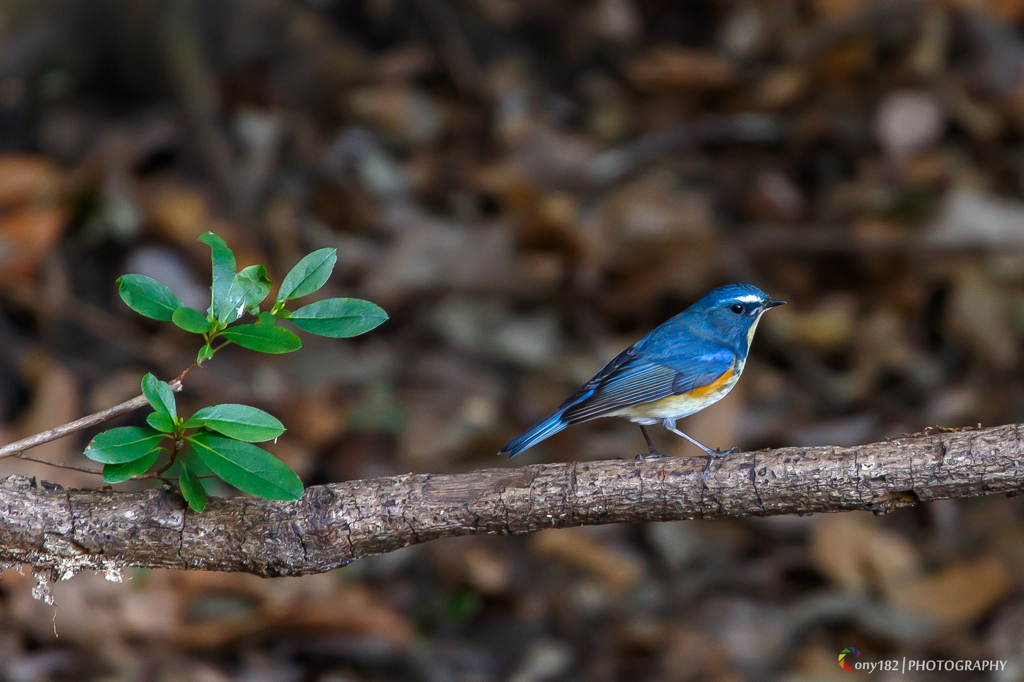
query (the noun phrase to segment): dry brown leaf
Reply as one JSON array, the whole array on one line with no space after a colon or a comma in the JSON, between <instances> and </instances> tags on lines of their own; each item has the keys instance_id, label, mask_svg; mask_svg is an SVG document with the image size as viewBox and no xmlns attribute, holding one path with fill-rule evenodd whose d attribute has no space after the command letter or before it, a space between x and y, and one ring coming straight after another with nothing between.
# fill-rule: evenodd
<instances>
[{"instance_id":1,"label":"dry brown leaf","mask_svg":"<svg viewBox=\"0 0 1024 682\"><path fill-rule=\"evenodd\" d=\"M793 306L783 306L774 311L771 320L772 333L778 341L789 344L802 344L823 350L837 350L849 346L856 328L858 301L856 297L841 295L820 297L817 304L812 307L804 306L799 309Z\"/></svg>"},{"instance_id":2,"label":"dry brown leaf","mask_svg":"<svg viewBox=\"0 0 1024 682\"><path fill-rule=\"evenodd\" d=\"M897 248L908 241L908 232L905 225L899 221L873 217L865 217L856 220L852 226L853 238L858 244L866 248L882 250L886 248Z\"/></svg>"},{"instance_id":3,"label":"dry brown leaf","mask_svg":"<svg viewBox=\"0 0 1024 682\"><path fill-rule=\"evenodd\" d=\"M638 583L644 575L644 564L639 558L620 549L600 542L586 531L578 528L545 530L534 536L531 546L534 553L541 558L553 560L572 568L580 569L618 588L628 588Z\"/></svg>"},{"instance_id":4,"label":"dry brown leaf","mask_svg":"<svg viewBox=\"0 0 1024 682\"><path fill-rule=\"evenodd\" d=\"M466 584L479 593L487 595L500 595L507 591L511 583L511 576L508 563L505 557L488 547L486 543L479 538L454 538L434 546L434 557L439 570L450 580Z\"/></svg>"},{"instance_id":5,"label":"dry brown leaf","mask_svg":"<svg viewBox=\"0 0 1024 682\"><path fill-rule=\"evenodd\" d=\"M64 181L62 173L50 162L41 157L11 154L0 156L0 285L10 285L34 276L43 258L52 250L63 230L67 219L67 209L64 204Z\"/></svg>"},{"instance_id":6,"label":"dry brown leaf","mask_svg":"<svg viewBox=\"0 0 1024 682\"><path fill-rule=\"evenodd\" d=\"M181 594L167 587L154 587L141 590L126 588L119 597L120 612L119 617L122 632L127 636L157 639L170 639L182 625L183 619Z\"/></svg>"},{"instance_id":7,"label":"dry brown leaf","mask_svg":"<svg viewBox=\"0 0 1024 682\"><path fill-rule=\"evenodd\" d=\"M734 84L736 76L731 62L710 52L668 45L650 48L626 65L626 73L636 87L645 91L670 90L674 89L691 90L709 90L726 88Z\"/></svg>"},{"instance_id":8,"label":"dry brown leaf","mask_svg":"<svg viewBox=\"0 0 1024 682\"><path fill-rule=\"evenodd\" d=\"M404 84L391 84L364 87L349 92L345 99L348 108L354 116L366 121L388 136L413 144L424 144L435 140L443 133L445 124L443 111L432 96L421 90Z\"/></svg>"},{"instance_id":9,"label":"dry brown leaf","mask_svg":"<svg viewBox=\"0 0 1024 682\"><path fill-rule=\"evenodd\" d=\"M889 601L894 605L932 617L949 626L963 626L975 621L1004 597L1013 586L1006 566L998 558L988 557L971 562L955 564L934 575L925 577L890 592Z\"/></svg>"},{"instance_id":10,"label":"dry brown leaf","mask_svg":"<svg viewBox=\"0 0 1024 682\"><path fill-rule=\"evenodd\" d=\"M464 556L466 569L465 574L468 583L477 591L483 594L493 595L505 593L511 583L507 560L483 546L475 546L468 549Z\"/></svg>"},{"instance_id":11,"label":"dry brown leaf","mask_svg":"<svg viewBox=\"0 0 1024 682\"><path fill-rule=\"evenodd\" d=\"M53 205L32 205L5 211L0 210L0 286L21 282L35 274L42 260L52 250L63 230L67 219L67 211L63 206Z\"/></svg>"},{"instance_id":12,"label":"dry brown leaf","mask_svg":"<svg viewBox=\"0 0 1024 682\"><path fill-rule=\"evenodd\" d=\"M1016 366L1020 356L1019 339L1013 327L1011 309L1014 304L1011 292L992 279L988 273L977 267L966 267L959 269L946 320L951 336L961 339L972 346L976 353L994 367L1004 371Z\"/></svg>"},{"instance_id":13,"label":"dry brown leaf","mask_svg":"<svg viewBox=\"0 0 1024 682\"><path fill-rule=\"evenodd\" d=\"M809 83L808 75L803 69L787 67L769 73L757 84L754 94L754 100L762 107L770 109L781 108L793 102L805 92Z\"/></svg>"},{"instance_id":14,"label":"dry brown leaf","mask_svg":"<svg viewBox=\"0 0 1024 682\"><path fill-rule=\"evenodd\" d=\"M148 193L147 214L157 232L174 242L193 248L194 243L199 236L211 229L211 209L209 200L205 193L200 190L185 185L174 183L162 183L151 186Z\"/></svg>"},{"instance_id":15,"label":"dry brown leaf","mask_svg":"<svg viewBox=\"0 0 1024 682\"><path fill-rule=\"evenodd\" d=\"M40 202L48 203L62 196L63 182L63 175L53 163L44 157L24 154L1 154L0 159L0 207L29 202Z\"/></svg>"},{"instance_id":16,"label":"dry brown leaf","mask_svg":"<svg viewBox=\"0 0 1024 682\"><path fill-rule=\"evenodd\" d=\"M308 447L289 439L282 439L263 443L261 447L282 461L295 471L298 476L304 480L314 475L317 462L313 451Z\"/></svg>"},{"instance_id":17,"label":"dry brown leaf","mask_svg":"<svg viewBox=\"0 0 1024 682\"><path fill-rule=\"evenodd\" d=\"M661 245L665 243L684 242L711 238L714 234L715 220L711 197L707 192L694 191L682 192L670 187L666 177L650 177L629 186L606 202L603 206L603 216L608 228L623 241L629 243Z\"/></svg>"},{"instance_id":18,"label":"dry brown leaf","mask_svg":"<svg viewBox=\"0 0 1024 682\"><path fill-rule=\"evenodd\" d=\"M869 72L876 67L876 46L873 40L866 37L862 37L845 42L836 46L817 62L818 74L827 81L855 76Z\"/></svg>"},{"instance_id":19,"label":"dry brown leaf","mask_svg":"<svg viewBox=\"0 0 1024 682\"><path fill-rule=\"evenodd\" d=\"M410 643L414 635L414 627L406 618L392 609L376 594L364 586L339 582L335 574L324 574L306 579L289 579L261 584L245 579L249 577L204 580L191 575L182 580L175 578L174 582L189 588L184 591L199 601L214 593L237 597L240 604L250 601L252 607L241 611L229 611L222 617L213 617L198 623L183 622L174 634L174 641L179 645L201 648L215 648L242 637L273 630L322 632L326 631L360 637L371 637L402 645Z\"/></svg>"},{"instance_id":20,"label":"dry brown leaf","mask_svg":"<svg viewBox=\"0 0 1024 682\"><path fill-rule=\"evenodd\" d=\"M874 587L889 592L899 588L920 573L920 558L915 547L900 534L882 527L875 518L866 513L825 514L816 521L811 534L810 547L815 566L823 575L844 588L861 591Z\"/></svg>"},{"instance_id":21,"label":"dry brown leaf","mask_svg":"<svg viewBox=\"0 0 1024 682\"><path fill-rule=\"evenodd\" d=\"M319 448L334 440L348 429L347 412L328 395L315 392L306 392L287 402L285 414L280 415L288 425L289 432L298 437L310 448Z\"/></svg>"},{"instance_id":22,"label":"dry brown leaf","mask_svg":"<svg viewBox=\"0 0 1024 682\"><path fill-rule=\"evenodd\" d=\"M19 438L35 434L71 421L81 416L78 385L76 375L69 369L49 359L39 357L37 366L28 368L28 373L35 374L31 400L28 409L19 421L15 430ZM89 464L76 446L74 439L64 438L37 447L28 454L45 459L66 463L81 465ZM98 482L96 476L70 470L50 468L45 471L46 480L68 487L80 487ZM27 465L35 472L39 473L39 465Z\"/></svg>"},{"instance_id":23,"label":"dry brown leaf","mask_svg":"<svg viewBox=\"0 0 1024 682\"><path fill-rule=\"evenodd\" d=\"M397 644L410 644L415 634L414 626L409 620L389 607L375 594L367 588L360 585L345 585L330 595L304 603L294 603L282 610L273 612L271 622L282 627L332 631L356 636L377 638Z\"/></svg>"},{"instance_id":24,"label":"dry brown leaf","mask_svg":"<svg viewBox=\"0 0 1024 682\"><path fill-rule=\"evenodd\" d=\"M238 269L254 264L267 262L267 258L257 250L252 239L247 238L245 231L235 223L218 217L214 214L213 204L207 192L198 187L177 179L162 179L146 184L140 183L145 200L146 217L156 232L165 238L191 251L199 257L208 257L208 247L196 239L210 230L222 238L234 250Z\"/></svg>"},{"instance_id":25,"label":"dry brown leaf","mask_svg":"<svg viewBox=\"0 0 1024 682\"><path fill-rule=\"evenodd\" d=\"M727 652L719 641L704 632L688 628L678 627L669 630L665 647L660 664L660 674L657 679L678 682L702 679L731 680L739 679L731 669Z\"/></svg>"}]
</instances>

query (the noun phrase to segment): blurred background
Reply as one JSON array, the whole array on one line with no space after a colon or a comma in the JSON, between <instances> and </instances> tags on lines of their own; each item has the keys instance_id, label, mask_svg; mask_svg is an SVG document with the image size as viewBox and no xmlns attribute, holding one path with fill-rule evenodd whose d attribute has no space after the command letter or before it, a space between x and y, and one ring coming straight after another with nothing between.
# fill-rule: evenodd
<instances>
[{"instance_id":1,"label":"blurred background","mask_svg":"<svg viewBox=\"0 0 1024 682\"><path fill-rule=\"evenodd\" d=\"M385 307L392 319L366 336L343 342L304 335L303 351L277 358L232 348L189 376L181 409L241 401L270 410L290 429L272 449L310 485L406 472L449 472L541 462L630 457L646 450L636 427L611 419L573 427L509 463L494 457L501 445L554 407L616 353L717 285L746 280L789 302L762 323L744 378L726 400L681 424L692 436L720 448L863 443L935 426L993 425L1024 420L1024 0L723 0L692 2L661 0L0 0L0 440L10 441L137 395L144 372L173 378L196 356L194 337L131 313L117 297L115 277L133 271L167 282L186 305L206 309L210 252L195 238L209 229L226 238L244 265L264 262L277 282L310 249L337 247L337 272L320 296L360 296ZM6 682L100 679L275 682L850 679L836 663L841 648L857 647L864 662L895 658L1008 660L998 676L946 673L916 678L1024 680L1024 509L1019 501L1000 497L922 505L881 518L860 514L634 525L440 541L365 560L331 574L297 579L138 570L120 585L88 573L54 587L55 607L31 599L32 577L8 570L0 581L0 677ZM98 487L97 477L7 459L0 472L33 475L68 486ZM82 465L86 433L34 450L37 456ZM658 429L661 452L693 458L698 451Z\"/></svg>"}]
</instances>

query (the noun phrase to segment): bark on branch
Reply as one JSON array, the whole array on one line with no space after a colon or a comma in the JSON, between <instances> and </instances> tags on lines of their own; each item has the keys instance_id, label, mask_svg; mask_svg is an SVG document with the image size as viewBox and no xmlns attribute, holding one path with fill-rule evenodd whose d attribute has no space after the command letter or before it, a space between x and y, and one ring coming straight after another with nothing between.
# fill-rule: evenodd
<instances>
[{"instance_id":1,"label":"bark on branch","mask_svg":"<svg viewBox=\"0 0 1024 682\"><path fill-rule=\"evenodd\" d=\"M459 535L523 533L548 528L628 522L824 512L864 509L880 513L923 501L1000 493L1017 494L1024 490L1024 470L1018 424L987 429L920 435L849 448L831 447L793 448L733 454L715 463L706 488L702 483L703 458L671 458L638 462L623 460L539 465L448 475L413 474L310 487L299 502L276 502L249 498L211 499L204 514L190 512L178 494L165 489L130 493L92 490L65 490L15 475L0 482L0 566L26 564L59 580L87 567L109 571L128 566L251 572L263 576L303 575L331 570L355 559L439 538Z\"/></svg>"}]
</instances>

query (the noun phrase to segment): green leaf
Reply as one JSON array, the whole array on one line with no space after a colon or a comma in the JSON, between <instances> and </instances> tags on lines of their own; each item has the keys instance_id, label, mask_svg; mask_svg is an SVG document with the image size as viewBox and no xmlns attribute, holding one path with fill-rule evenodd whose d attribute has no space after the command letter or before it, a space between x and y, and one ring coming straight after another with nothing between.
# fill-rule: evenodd
<instances>
[{"instance_id":1,"label":"green leaf","mask_svg":"<svg viewBox=\"0 0 1024 682\"><path fill-rule=\"evenodd\" d=\"M214 353L212 348L209 344L205 344L199 351L197 357L197 364L201 365L204 361L213 357Z\"/></svg>"},{"instance_id":2,"label":"green leaf","mask_svg":"<svg viewBox=\"0 0 1024 682\"><path fill-rule=\"evenodd\" d=\"M184 461L180 463L179 484L183 496L190 508L198 513L202 513L205 509L206 503L206 492L197 476Z\"/></svg>"},{"instance_id":3,"label":"green leaf","mask_svg":"<svg viewBox=\"0 0 1024 682\"><path fill-rule=\"evenodd\" d=\"M189 468L200 480L207 493L211 493L217 487L225 487L220 480L212 478L203 479L202 476L209 476L214 474L195 453L191 443L186 441L178 451L177 456L170 468L162 474L168 478L179 478L181 465L186 464Z\"/></svg>"},{"instance_id":4,"label":"green leaf","mask_svg":"<svg viewBox=\"0 0 1024 682\"><path fill-rule=\"evenodd\" d=\"M184 448L180 450L176 461L186 463L193 473L200 477L213 474L212 470L195 454L195 450L191 443L186 442ZM209 491L211 487L207 483L213 482L213 479L207 479L203 484L205 488Z\"/></svg>"},{"instance_id":5,"label":"green leaf","mask_svg":"<svg viewBox=\"0 0 1024 682\"><path fill-rule=\"evenodd\" d=\"M281 327L262 324L247 324L225 330L221 336L245 348L266 353L277 354L291 352L301 348L301 339L293 333Z\"/></svg>"},{"instance_id":6,"label":"green leaf","mask_svg":"<svg viewBox=\"0 0 1024 682\"><path fill-rule=\"evenodd\" d=\"M172 321L175 325L184 330L192 333L203 334L209 332L211 328L210 322L201 312L186 306L181 306L172 314Z\"/></svg>"},{"instance_id":7,"label":"green leaf","mask_svg":"<svg viewBox=\"0 0 1024 682\"><path fill-rule=\"evenodd\" d=\"M234 276L223 306L217 318L222 324L229 324L239 318L243 312L251 310L262 302L269 293L271 282L263 265L253 265L245 268Z\"/></svg>"},{"instance_id":8,"label":"green leaf","mask_svg":"<svg viewBox=\"0 0 1024 682\"><path fill-rule=\"evenodd\" d=\"M311 253L299 261L286 276L282 283L276 299L277 303L309 295L322 287L329 277L337 261L336 248L324 248Z\"/></svg>"},{"instance_id":9,"label":"green leaf","mask_svg":"<svg viewBox=\"0 0 1024 682\"><path fill-rule=\"evenodd\" d=\"M335 338L344 338L358 335L373 329L389 318L381 308L370 302L358 299L334 298L319 301L295 310L289 315L288 320L303 330L317 335Z\"/></svg>"},{"instance_id":10,"label":"green leaf","mask_svg":"<svg viewBox=\"0 0 1024 682\"><path fill-rule=\"evenodd\" d=\"M214 318L219 319L232 282L235 275L236 264L235 257L232 251L226 244L223 239L211 232L206 232L197 239L210 246L212 263L212 284L211 288L212 294L210 313Z\"/></svg>"},{"instance_id":11,"label":"green leaf","mask_svg":"<svg viewBox=\"0 0 1024 682\"><path fill-rule=\"evenodd\" d=\"M252 444L215 435L208 432L201 432L189 437L195 452L217 476L238 489L253 495L267 499L286 500L300 499L303 492L302 483L293 470L271 454Z\"/></svg>"},{"instance_id":12,"label":"green leaf","mask_svg":"<svg viewBox=\"0 0 1024 682\"><path fill-rule=\"evenodd\" d=\"M174 393L168 383L158 380L152 373L147 373L142 380L142 390L144 395L154 410L163 414L173 419L177 416Z\"/></svg>"},{"instance_id":13,"label":"green leaf","mask_svg":"<svg viewBox=\"0 0 1024 682\"><path fill-rule=\"evenodd\" d=\"M162 321L171 321L174 311L182 304L169 288L161 282L140 274L126 274L118 278L119 294L123 301L133 310L144 316Z\"/></svg>"},{"instance_id":14,"label":"green leaf","mask_svg":"<svg viewBox=\"0 0 1024 682\"><path fill-rule=\"evenodd\" d=\"M95 461L107 464L120 464L137 460L148 455L159 447L159 442L167 436L155 430L142 427L119 427L99 433L87 447L84 452L87 457Z\"/></svg>"},{"instance_id":15,"label":"green leaf","mask_svg":"<svg viewBox=\"0 0 1024 682\"><path fill-rule=\"evenodd\" d=\"M221 404L200 409L187 422L187 428L205 427L229 437L248 442L260 442L275 439L285 431L283 424L270 414L257 408L239 404Z\"/></svg>"},{"instance_id":16,"label":"green leaf","mask_svg":"<svg viewBox=\"0 0 1024 682\"><path fill-rule=\"evenodd\" d=\"M130 479L134 476L143 474L156 462L161 451L157 449L138 459L118 464L105 464L103 468L103 478L104 482L111 484L123 482Z\"/></svg>"},{"instance_id":17,"label":"green leaf","mask_svg":"<svg viewBox=\"0 0 1024 682\"><path fill-rule=\"evenodd\" d=\"M154 412L147 415L146 422L153 428L164 433L173 434L175 430L175 425L173 420L165 414L158 412Z\"/></svg>"}]
</instances>

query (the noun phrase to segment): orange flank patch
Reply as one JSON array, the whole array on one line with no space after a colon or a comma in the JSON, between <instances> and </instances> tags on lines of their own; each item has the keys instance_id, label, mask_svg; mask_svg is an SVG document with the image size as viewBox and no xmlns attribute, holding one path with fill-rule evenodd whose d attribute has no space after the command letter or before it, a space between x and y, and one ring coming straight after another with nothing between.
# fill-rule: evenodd
<instances>
[{"instance_id":1,"label":"orange flank patch","mask_svg":"<svg viewBox=\"0 0 1024 682\"><path fill-rule=\"evenodd\" d=\"M738 374L735 370L735 363L717 379L708 385L696 388L686 394L682 394L689 398L697 400L715 396L717 401L720 397L719 392L730 390L738 378Z\"/></svg>"},{"instance_id":2,"label":"orange flank patch","mask_svg":"<svg viewBox=\"0 0 1024 682\"><path fill-rule=\"evenodd\" d=\"M687 393L670 396L651 402L622 409L608 416L619 416L628 418L647 419L683 418L699 411L722 399L733 387L738 380L742 370L741 366L738 371L735 364L710 384L695 389Z\"/></svg>"}]
</instances>

